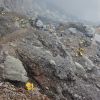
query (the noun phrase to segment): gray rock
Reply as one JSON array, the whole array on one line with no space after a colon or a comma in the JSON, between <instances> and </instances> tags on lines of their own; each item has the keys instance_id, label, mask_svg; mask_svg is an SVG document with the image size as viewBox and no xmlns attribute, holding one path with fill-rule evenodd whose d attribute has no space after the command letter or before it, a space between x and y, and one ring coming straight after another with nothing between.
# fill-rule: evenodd
<instances>
[{"instance_id":1,"label":"gray rock","mask_svg":"<svg viewBox=\"0 0 100 100\"><path fill-rule=\"evenodd\" d=\"M90 70L92 70L95 65L93 63L87 56L83 56L84 61L86 62L84 64L85 66L84 65L85 69Z\"/></svg>"},{"instance_id":2,"label":"gray rock","mask_svg":"<svg viewBox=\"0 0 100 100\"><path fill-rule=\"evenodd\" d=\"M86 30L85 35L91 38L93 38L95 33L95 29L94 28L87 25L84 27L86 27L85 30Z\"/></svg>"},{"instance_id":3,"label":"gray rock","mask_svg":"<svg viewBox=\"0 0 100 100\"><path fill-rule=\"evenodd\" d=\"M80 63L86 71L91 71L95 66L91 60L85 55L83 55L78 61L78 63Z\"/></svg>"},{"instance_id":4,"label":"gray rock","mask_svg":"<svg viewBox=\"0 0 100 100\"><path fill-rule=\"evenodd\" d=\"M71 23L69 24L70 28L75 28L79 31L86 35L87 37L92 38L94 37L95 31L95 30L92 26L86 25L82 23Z\"/></svg>"},{"instance_id":5,"label":"gray rock","mask_svg":"<svg viewBox=\"0 0 100 100\"><path fill-rule=\"evenodd\" d=\"M99 34L95 34L94 40L96 41L97 45L100 45L100 35Z\"/></svg>"},{"instance_id":6,"label":"gray rock","mask_svg":"<svg viewBox=\"0 0 100 100\"><path fill-rule=\"evenodd\" d=\"M18 21L15 22L15 27L20 28L20 25Z\"/></svg>"},{"instance_id":7,"label":"gray rock","mask_svg":"<svg viewBox=\"0 0 100 100\"><path fill-rule=\"evenodd\" d=\"M11 56L7 56L5 61L4 64L4 71L3 75L4 79L9 79L7 80L15 81L26 82L28 79L27 74L25 70L23 64L22 66L22 62L18 59L15 58Z\"/></svg>"},{"instance_id":8,"label":"gray rock","mask_svg":"<svg viewBox=\"0 0 100 100\"><path fill-rule=\"evenodd\" d=\"M75 28L79 31L83 33L85 33L86 32L85 27L83 23L77 23L79 22L73 23L73 22L69 24L70 27Z\"/></svg>"},{"instance_id":9,"label":"gray rock","mask_svg":"<svg viewBox=\"0 0 100 100\"><path fill-rule=\"evenodd\" d=\"M68 30L72 33L74 34L78 32L76 28L69 28Z\"/></svg>"},{"instance_id":10,"label":"gray rock","mask_svg":"<svg viewBox=\"0 0 100 100\"><path fill-rule=\"evenodd\" d=\"M44 25L42 21L38 19L36 19L35 26L38 28L43 28L43 24Z\"/></svg>"},{"instance_id":11,"label":"gray rock","mask_svg":"<svg viewBox=\"0 0 100 100\"><path fill-rule=\"evenodd\" d=\"M76 67L76 71L75 72L79 77L86 78L87 76L86 71L82 65L76 62L75 63Z\"/></svg>"}]
</instances>

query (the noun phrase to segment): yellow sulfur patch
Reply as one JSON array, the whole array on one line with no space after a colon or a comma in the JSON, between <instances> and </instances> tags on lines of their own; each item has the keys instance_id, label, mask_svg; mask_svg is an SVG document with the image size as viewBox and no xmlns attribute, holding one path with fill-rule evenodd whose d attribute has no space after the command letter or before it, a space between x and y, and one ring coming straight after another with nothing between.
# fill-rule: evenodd
<instances>
[{"instance_id":1,"label":"yellow sulfur patch","mask_svg":"<svg viewBox=\"0 0 100 100\"><path fill-rule=\"evenodd\" d=\"M79 56L83 56L83 53L81 52L79 52Z\"/></svg>"},{"instance_id":2,"label":"yellow sulfur patch","mask_svg":"<svg viewBox=\"0 0 100 100\"><path fill-rule=\"evenodd\" d=\"M79 56L83 56L85 50L83 49L85 48L81 48L77 49L77 55Z\"/></svg>"},{"instance_id":3,"label":"yellow sulfur patch","mask_svg":"<svg viewBox=\"0 0 100 100\"><path fill-rule=\"evenodd\" d=\"M26 85L26 89L30 91L31 89L33 91L34 90L34 86L33 83L27 82Z\"/></svg>"}]
</instances>

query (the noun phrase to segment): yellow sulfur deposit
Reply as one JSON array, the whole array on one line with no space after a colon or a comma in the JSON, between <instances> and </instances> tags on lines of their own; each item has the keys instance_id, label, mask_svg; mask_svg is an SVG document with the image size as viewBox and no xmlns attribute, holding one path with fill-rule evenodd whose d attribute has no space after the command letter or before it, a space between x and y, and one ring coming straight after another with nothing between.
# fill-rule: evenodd
<instances>
[{"instance_id":1,"label":"yellow sulfur deposit","mask_svg":"<svg viewBox=\"0 0 100 100\"><path fill-rule=\"evenodd\" d=\"M35 87L34 87L33 83L27 82L26 85L26 89L30 91L30 90L34 90Z\"/></svg>"},{"instance_id":2,"label":"yellow sulfur deposit","mask_svg":"<svg viewBox=\"0 0 100 100\"><path fill-rule=\"evenodd\" d=\"M85 52L84 48L79 48L77 51L78 56L83 56L84 50Z\"/></svg>"}]
</instances>

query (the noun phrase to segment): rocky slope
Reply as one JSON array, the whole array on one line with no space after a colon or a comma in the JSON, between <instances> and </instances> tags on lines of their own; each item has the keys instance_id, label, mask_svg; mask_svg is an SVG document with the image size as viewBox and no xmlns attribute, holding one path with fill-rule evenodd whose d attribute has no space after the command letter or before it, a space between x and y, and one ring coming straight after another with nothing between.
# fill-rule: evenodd
<instances>
[{"instance_id":1,"label":"rocky slope","mask_svg":"<svg viewBox=\"0 0 100 100\"><path fill-rule=\"evenodd\" d=\"M78 18L70 14L66 14L62 9L58 7L54 4L53 4L48 0L42 0L44 1L38 0L0 0L0 6L4 7L6 10L10 11L14 11L18 12L22 14L22 13L29 16L34 18L34 17L38 16L42 16L46 18L48 18L54 21L56 20L57 21L69 21L67 20L71 21L75 21L79 19Z\"/></svg>"},{"instance_id":2,"label":"rocky slope","mask_svg":"<svg viewBox=\"0 0 100 100\"><path fill-rule=\"evenodd\" d=\"M27 97L23 99L30 100L34 100L31 98L35 98L35 100L91 100L99 100L100 96L100 43L96 42L97 41L93 38L95 37L95 32L93 28L89 26L79 23L69 22L65 24L61 24L61 23L57 25L52 28L50 23L49 27L44 28L45 25L41 28L35 26L35 24L31 26L29 19L27 17L17 13L17 14L13 12L6 12L2 11L0 15L0 35L1 33L0 42L0 79L1 83L0 84L0 89L2 92L1 91L0 96L1 100L6 100L8 98L10 98L10 100L16 100L16 97L12 98L14 94L21 99L21 98L25 97ZM24 88L27 81L27 80L32 82L34 85L36 89L36 91L29 91ZM6 98L3 99L2 95ZM8 87L9 84L9 89ZM10 90L10 95L9 93Z\"/></svg>"}]
</instances>

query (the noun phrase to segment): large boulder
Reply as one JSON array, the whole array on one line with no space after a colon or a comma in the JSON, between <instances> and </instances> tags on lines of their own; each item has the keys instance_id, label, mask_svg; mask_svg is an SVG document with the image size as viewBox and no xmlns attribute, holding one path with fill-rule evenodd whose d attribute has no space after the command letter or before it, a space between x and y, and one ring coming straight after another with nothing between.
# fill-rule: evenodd
<instances>
[{"instance_id":1,"label":"large boulder","mask_svg":"<svg viewBox=\"0 0 100 100\"><path fill-rule=\"evenodd\" d=\"M28 81L27 72L26 72L22 63L20 60L11 56L7 56L5 61L4 62L4 69L3 78L7 80L16 81L24 82Z\"/></svg>"}]
</instances>

